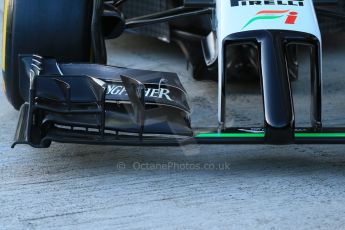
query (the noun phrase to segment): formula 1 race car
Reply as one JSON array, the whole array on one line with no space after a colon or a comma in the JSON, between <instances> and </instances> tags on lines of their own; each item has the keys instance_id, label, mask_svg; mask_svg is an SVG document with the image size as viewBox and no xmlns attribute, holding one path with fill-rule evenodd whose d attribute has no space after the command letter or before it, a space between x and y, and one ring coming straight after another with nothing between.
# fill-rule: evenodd
<instances>
[{"instance_id":1,"label":"formula 1 race car","mask_svg":"<svg viewBox=\"0 0 345 230\"><path fill-rule=\"evenodd\" d=\"M345 2L334 0L188 0L116 0L112 1L96 0L5 0L2 66L6 95L13 106L21 111L13 147L17 144L28 144L34 147L49 147L52 141L66 143L125 145L161 145L249 143L258 144L329 143L345 143L345 128L326 128L322 126L322 44L320 26L323 32L336 32L345 31ZM122 35L125 31L149 35L165 41L173 41L180 45L192 67L194 79L201 80L215 72L218 77L218 128L192 128L187 92L175 73L108 66L105 39L114 39ZM249 75L260 76L264 108L264 127L226 127L226 96L228 80L234 77L241 78ZM310 48L312 93L311 127L295 127L294 105L292 100L290 81L298 78L297 45L304 45Z\"/></svg>"}]
</instances>

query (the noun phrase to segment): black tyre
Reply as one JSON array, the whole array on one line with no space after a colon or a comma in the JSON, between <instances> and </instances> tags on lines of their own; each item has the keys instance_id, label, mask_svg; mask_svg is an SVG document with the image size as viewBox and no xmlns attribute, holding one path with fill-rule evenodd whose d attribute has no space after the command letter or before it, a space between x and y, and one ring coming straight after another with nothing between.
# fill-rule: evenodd
<instances>
[{"instance_id":1,"label":"black tyre","mask_svg":"<svg viewBox=\"0 0 345 230\"><path fill-rule=\"evenodd\" d=\"M59 62L90 62L91 56L91 32L92 10L93 5L91 0L5 0L4 17L3 43L2 62L2 68L6 94L11 104L18 110L23 102L19 89L18 62L18 54L29 54L33 53L57 58Z\"/></svg>"}]
</instances>

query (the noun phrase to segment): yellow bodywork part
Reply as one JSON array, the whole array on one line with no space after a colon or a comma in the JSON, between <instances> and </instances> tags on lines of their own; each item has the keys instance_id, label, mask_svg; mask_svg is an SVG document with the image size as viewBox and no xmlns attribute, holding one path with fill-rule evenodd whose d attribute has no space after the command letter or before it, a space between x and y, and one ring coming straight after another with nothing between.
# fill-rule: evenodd
<instances>
[{"instance_id":1,"label":"yellow bodywork part","mask_svg":"<svg viewBox=\"0 0 345 230\"><path fill-rule=\"evenodd\" d=\"M5 0L4 3L4 8L3 25L3 29L2 46L2 70L5 71L6 61L5 55L6 53L6 46L7 30L8 12L9 4L9 0Z\"/></svg>"}]
</instances>

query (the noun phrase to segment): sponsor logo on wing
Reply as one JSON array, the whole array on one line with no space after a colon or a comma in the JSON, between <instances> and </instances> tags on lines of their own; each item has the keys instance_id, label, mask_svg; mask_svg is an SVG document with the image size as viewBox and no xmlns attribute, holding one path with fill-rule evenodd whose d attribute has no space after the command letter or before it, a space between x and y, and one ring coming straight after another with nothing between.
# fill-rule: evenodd
<instances>
[{"instance_id":1,"label":"sponsor logo on wing","mask_svg":"<svg viewBox=\"0 0 345 230\"><path fill-rule=\"evenodd\" d=\"M145 93L145 97L151 98L166 99L170 101L173 101L170 96L170 91L169 89L161 88L160 89L154 88L146 88ZM127 96L127 93L125 87L121 85L108 85L106 93L106 95L123 96Z\"/></svg>"}]
</instances>

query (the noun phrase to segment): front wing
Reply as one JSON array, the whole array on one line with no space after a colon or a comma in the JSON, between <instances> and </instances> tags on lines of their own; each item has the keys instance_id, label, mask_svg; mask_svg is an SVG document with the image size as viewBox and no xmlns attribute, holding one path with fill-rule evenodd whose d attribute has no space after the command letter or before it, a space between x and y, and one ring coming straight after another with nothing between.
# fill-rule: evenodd
<instances>
[{"instance_id":1,"label":"front wing","mask_svg":"<svg viewBox=\"0 0 345 230\"><path fill-rule=\"evenodd\" d=\"M17 144L28 144L37 148L49 147L52 142L111 145L136 145L149 146L199 144L339 144L345 143L345 128L304 127L294 128L292 138L284 138L284 135L273 138L266 127L239 128L224 128L220 127L208 128L192 128L187 93L176 74L171 73L137 70L92 64L58 64L55 59L48 59L35 55L22 55L20 72L23 86L22 92L28 101L21 107L19 120L15 136L13 147ZM25 83L30 90L24 90ZM278 129L274 133L279 134Z\"/></svg>"}]
</instances>

